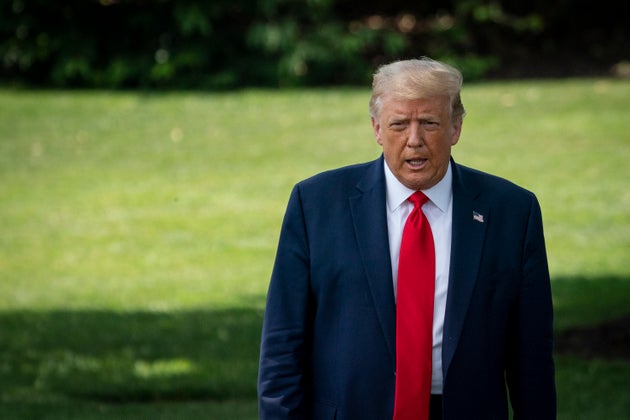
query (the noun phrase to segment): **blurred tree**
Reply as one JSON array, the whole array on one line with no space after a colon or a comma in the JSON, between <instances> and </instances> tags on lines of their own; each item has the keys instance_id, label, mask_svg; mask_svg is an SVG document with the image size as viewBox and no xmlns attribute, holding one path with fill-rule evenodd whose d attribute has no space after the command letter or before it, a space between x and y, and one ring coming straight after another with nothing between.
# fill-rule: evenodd
<instances>
[{"instance_id":1,"label":"blurred tree","mask_svg":"<svg viewBox=\"0 0 630 420\"><path fill-rule=\"evenodd\" d=\"M559 0L555 2L503 0L458 0L410 3L400 0L234 0L227 2L214 0L66 0L62 5L44 0L0 0L0 79L3 83L63 87L136 88L231 88L241 86L292 86L334 84L366 84L375 66L390 60L425 55L450 62L461 68L468 80L486 77L584 74L601 71L627 58L628 28L619 2L604 0L594 9L584 0Z\"/></svg>"}]
</instances>

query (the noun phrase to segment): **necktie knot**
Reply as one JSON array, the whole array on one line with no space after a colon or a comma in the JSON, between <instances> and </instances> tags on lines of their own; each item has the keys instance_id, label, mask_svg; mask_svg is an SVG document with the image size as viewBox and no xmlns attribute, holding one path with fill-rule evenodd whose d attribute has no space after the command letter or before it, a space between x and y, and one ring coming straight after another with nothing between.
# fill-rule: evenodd
<instances>
[{"instance_id":1,"label":"necktie knot","mask_svg":"<svg viewBox=\"0 0 630 420\"><path fill-rule=\"evenodd\" d=\"M420 191L415 191L408 199L414 206L414 208L418 208L425 204L429 199L425 194Z\"/></svg>"}]
</instances>

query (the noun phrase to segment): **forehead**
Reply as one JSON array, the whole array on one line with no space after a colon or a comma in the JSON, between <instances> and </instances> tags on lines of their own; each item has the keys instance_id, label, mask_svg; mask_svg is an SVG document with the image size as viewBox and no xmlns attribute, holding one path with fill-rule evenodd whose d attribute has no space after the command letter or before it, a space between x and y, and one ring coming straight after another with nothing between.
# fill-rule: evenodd
<instances>
[{"instance_id":1,"label":"forehead","mask_svg":"<svg viewBox=\"0 0 630 420\"><path fill-rule=\"evenodd\" d=\"M450 113L450 98L447 96L437 96L412 99L402 98L390 96L386 96L382 98L382 103L381 112L384 114L399 114L422 113L430 113L435 114Z\"/></svg>"}]
</instances>

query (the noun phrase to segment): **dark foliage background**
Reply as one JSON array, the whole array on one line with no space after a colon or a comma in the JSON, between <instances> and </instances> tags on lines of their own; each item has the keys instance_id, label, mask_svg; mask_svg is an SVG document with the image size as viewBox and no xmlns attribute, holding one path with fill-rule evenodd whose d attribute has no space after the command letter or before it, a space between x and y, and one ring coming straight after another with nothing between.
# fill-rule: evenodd
<instances>
[{"instance_id":1,"label":"dark foliage background","mask_svg":"<svg viewBox=\"0 0 630 420\"><path fill-rule=\"evenodd\" d=\"M464 0L412 2L400 0L107 0L71 0L60 2L45 0L0 0L0 82L6 85L58 87L220 89L248 86L301 86L366 84L376 65L395 59L426 55L453 63L461 69L468 80L488 78L599 75L609 72L614 65L629 59L628 42L630 34L621 3L615 0L587 1L554 0L504 1Z\"/></svg>"}]
</instances>

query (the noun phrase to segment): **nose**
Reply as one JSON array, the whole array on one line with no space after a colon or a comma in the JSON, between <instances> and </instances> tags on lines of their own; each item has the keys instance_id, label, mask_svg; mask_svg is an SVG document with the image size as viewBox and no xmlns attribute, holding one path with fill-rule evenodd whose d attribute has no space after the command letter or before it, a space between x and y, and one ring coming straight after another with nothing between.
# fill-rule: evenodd
<instances>
[{"instance_id":1,"label":"nose","mask_svg":"<svg viewBox=\"0 0 630 420\"><path fill-rule=\"evenodd\" d=\"M408 136L407 141L407 146L413 148L420 147L424 144L423 135L421 124L417 121L412 121L409 126Z\"/></svg>"}]
</instances>

